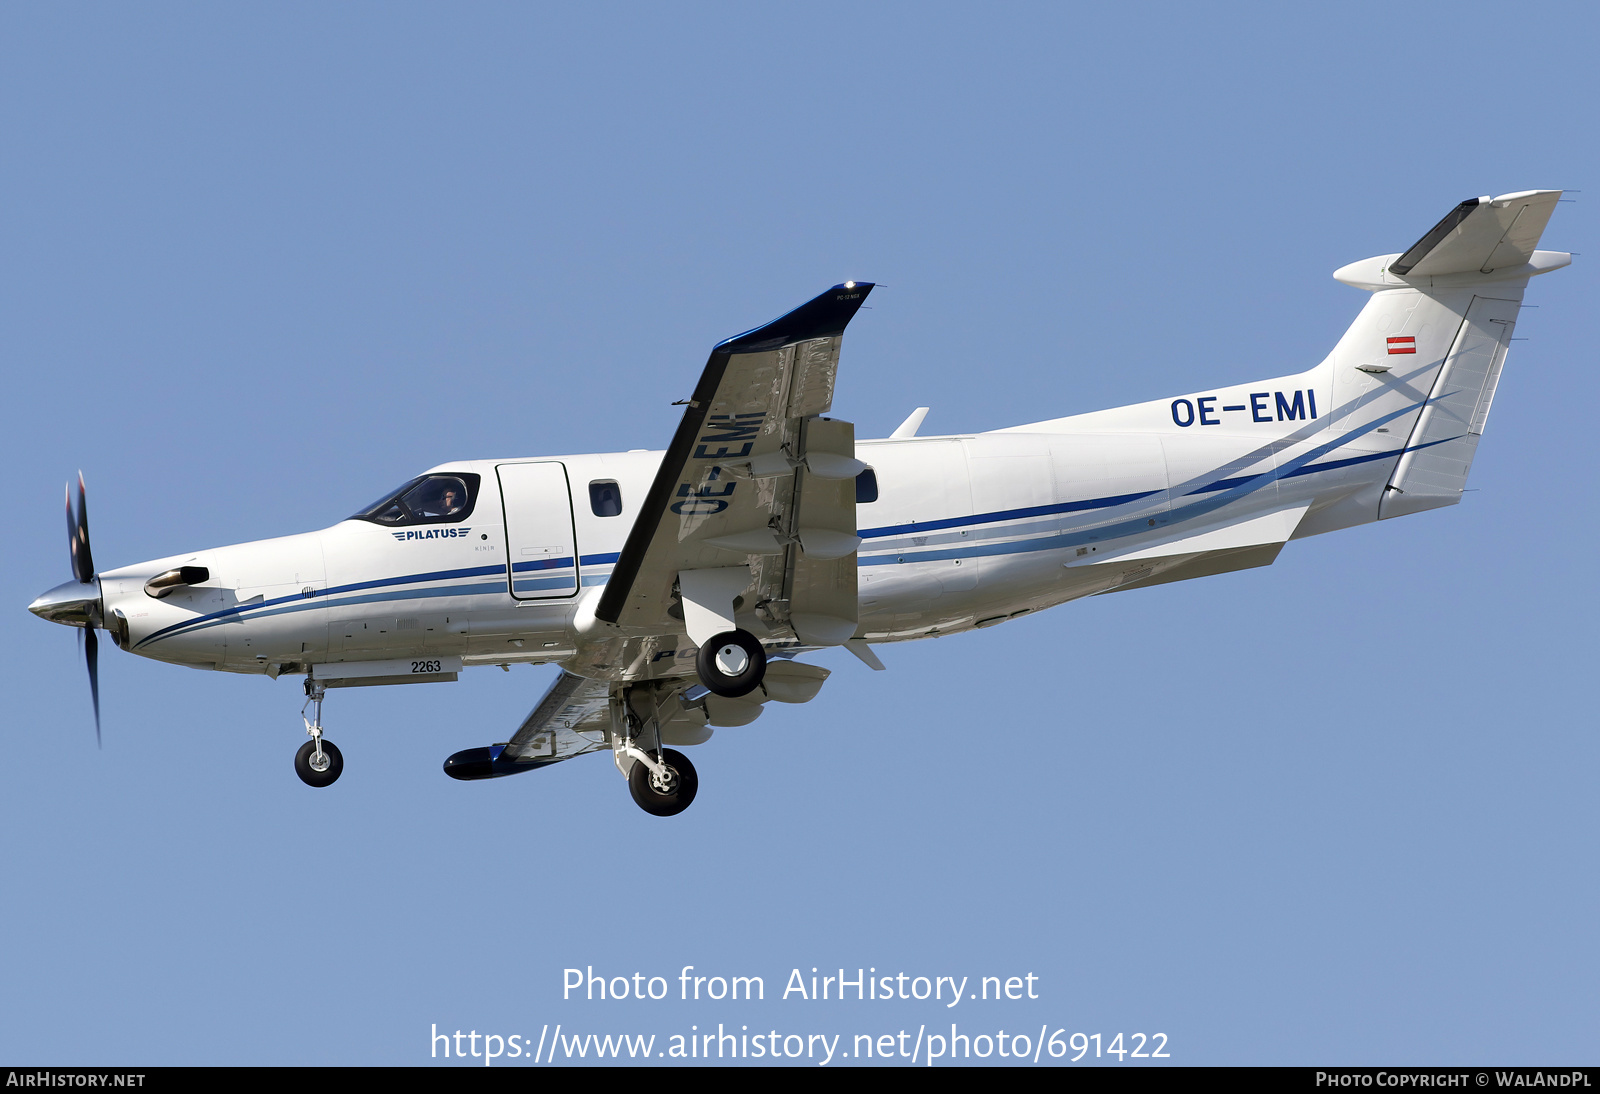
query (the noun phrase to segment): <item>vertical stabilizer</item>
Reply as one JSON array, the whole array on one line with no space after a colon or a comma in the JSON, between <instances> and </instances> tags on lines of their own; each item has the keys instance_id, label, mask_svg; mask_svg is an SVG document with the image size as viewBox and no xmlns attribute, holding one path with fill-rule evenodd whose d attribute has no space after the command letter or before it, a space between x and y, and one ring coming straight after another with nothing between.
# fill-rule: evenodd
<instances>
[{"instance_id":1,"label":"vertical stabilizer","mask_svg":"<svg viewBox=\"0 0 1600 1094\"><path fill-rule=\"evenodd\" d=\"M1535 249L1561 192L1546 190L1470 199L1459 204L1406 252L1356 262L1336 272L1335 278L1374 293L1370 302L1330 360L1335 429L1351 432L1379 429L1405 439L1379 506L1380 519L1458 503L1486 421L1527 284L1532 276L1567 265L1571 255Z\"/></svg>"},{"instance_id":2,"label":"vertical stabilizer","mask_svg":"<svg viewBox=\"0 0 1600 1094\"><path fill-rule=\"evenodd\" d=\"M1515 323L1526 281L1517 284L1514 296L1473 296L1427 402L1416 422L1380 504L1380 520L1459 502L1485 424Z\"/></svg>"},{"instance_id":3,"label":"vertical stabilizer","mask_svg":"<svg viewBox=\"0 0 1600 1094\"><path fill-rule=\"evenodd\" d=\"M1295 532L1298 537L1459 502L1486 421L1529 279L1570 264L1570 254L1536 249L1561 191L1541 190L1463 201L1406 251L1365 259L1335 271L1335 278L1372 294L1323 362L1304 372L1020 426L999 432L1160 435L1176 507L1179 498L1316 474L1330 501L1313 509Z\"/></svg>"}]
</instances>

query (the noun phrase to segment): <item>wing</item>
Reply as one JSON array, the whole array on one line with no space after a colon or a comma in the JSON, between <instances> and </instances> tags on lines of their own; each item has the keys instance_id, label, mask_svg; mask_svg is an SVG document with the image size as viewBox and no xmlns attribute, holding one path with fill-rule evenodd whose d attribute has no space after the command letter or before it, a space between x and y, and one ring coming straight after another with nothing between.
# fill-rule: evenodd
<instances>
[{"instance_id":1,"label":"wing","mask_svg":"<svg viewBox=\"0 0 1600 1094\"><path fill-rule=\"evenodd\" d=\"M617 717L630 717L636 732L647 731L665 746L702 744L712 736L711 726L741 726L759 717L766 702L805 703L814 698L829 675L827 668L778 658L769 664L766 676L756 693L738 700L712 695L688 680L659 680L618 688L611 682L563 672L507 743L468 749L451 754L442 767L446 774L463 781L500 777L548 766L583 754L612 749L611 728L613 691L619 701Z\"/></svg>"},{"instance_id":2,"label":"wing","mask_svg":"<svg viewBox=\"0 0 1600 1094\"><path fill-rule=\"evenodd\" d=\"M501 758L514 762L554 762L606 747L605 734L609 726L610 683L563 672L527 717L501 753Z\"/></svg>"},{"instance_id":3,"label":"wing","mask_svg":"<svg viewBox=\"0 0 1600 1094\"><path fill-rule=\"evenodd\" d=\"M736 612L748 613L738 624L768 639L793 635L806 644L837 644L854 634L856 618L854 478L865 466L855 459L853 425L821 417L831 406L843 331L874 286L847 281L773 322L716 345L593 614L631 634L686 633L697 642L733 626Z\"/></svg>"},{"instance_id":4,"label":"wing","mask_svg":"<svg viewBox=\"0 0 1600 1094\"><path fill-rule=\"evenodd\" d=\"M606 737L610 719L610 683L563 672L507 743L469 749L451 755L444 763L444 773L463 780L497 777L544 766L610 747Z\"/></svg>"}]
</instances>

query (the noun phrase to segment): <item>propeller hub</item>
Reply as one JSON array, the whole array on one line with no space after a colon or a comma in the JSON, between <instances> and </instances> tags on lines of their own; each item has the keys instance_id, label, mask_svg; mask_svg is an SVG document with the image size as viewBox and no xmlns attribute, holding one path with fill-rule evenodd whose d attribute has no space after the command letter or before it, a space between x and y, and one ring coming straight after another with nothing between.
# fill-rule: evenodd
<instances>
[{"instance_id":1,"label":"propeller hub","mask_svg":"<svg viewBox=\"0 0 1600 1094\"><path fill-rule=\"evenodd\" d=\"M29 605L29 610L39 617L55 623L81 628L101 625L104 615L101 590L97 580L84 583L74 580L62 584L42 594Z\"/></svg>"}]
</instances>

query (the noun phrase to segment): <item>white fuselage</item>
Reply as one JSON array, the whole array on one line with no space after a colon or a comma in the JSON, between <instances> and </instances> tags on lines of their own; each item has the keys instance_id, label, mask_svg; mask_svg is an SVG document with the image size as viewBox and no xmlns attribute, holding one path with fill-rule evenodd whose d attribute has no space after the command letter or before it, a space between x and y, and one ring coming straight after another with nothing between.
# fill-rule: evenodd
<instances>
[{"instance_id":1,"label":"white fuselage","mask_svg":"<svg viewBox=\"0 0 1600 1094\"><path fill-rule=\"evenodd\" d=\"M1284 541L1457 502L1481 434L1529 273L1419 289L1362 283L1373 295L1328 358L1308 372L981 434L858 442L856 453L876 476L878 498L857 500L859 638L882 643L981 627L1090 594L1269 564ZM693 673L693 651L681 642L617 656L621 647L592 639L593 608L655 476L663 454L643 452L455 463L434 469L482 484L469 515L452 523L403 528L353 518L321 531L161 559L100 574L105 614L122 647L156 659L239 672L306 672L309 666L460 656L464 665L555 661L586 677L624 679ZM146 579L178 566L206 567L210 579L158 599L143 591ZM597 494L607 484L620 493L620 512L605 516ZM773 642L753 616L742 625Z\"/></svg>"},{"instance_id":2,"label":"white fuselage","mask_svg":"<svg viewBox=\"0 0 1600 1094\"><path fill-rule=\"evenodd\" d=\"M1138 554L1140 544L1293 510L1301 536L1378 518L1379 499L1409 430L1379 433L1371 418L1356 428L1333 428L1331 390L1317 390L1316 371L1275 386L1231 389L984 434L860 442L857 455L875 471L878 500L858 503L860 636L878 643L954 632L1158 577L1199 552L1119 562L1106 556ZM661 459L659 451L460 463L434 470L477 473L483 485L470 516L458 524L397 529L354 518L320 531L175 556L101 574L106 610L126 620L125 647L144 656L206 668L255 673L304 672L307 665L457 655L468 664L568 661L582 644L573 620L581 603L605 583ZM501 489L503 468L534 463L560 466L567 496L533 506ZM211 580L158 600L142 590L150 576L179 565L205 566ZM595 516L589 503L589 482L615 481L623 499L619 515ZM577 562L528 571L523 559L545 540ZM1187 427L1183 405L1204 404Z\"/></svg>"}]
</instances>

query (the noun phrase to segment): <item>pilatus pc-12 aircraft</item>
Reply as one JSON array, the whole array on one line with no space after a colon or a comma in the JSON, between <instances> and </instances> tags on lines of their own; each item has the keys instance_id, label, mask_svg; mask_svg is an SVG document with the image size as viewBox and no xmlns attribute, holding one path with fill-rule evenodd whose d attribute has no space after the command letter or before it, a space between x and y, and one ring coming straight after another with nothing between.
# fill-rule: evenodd
<instances>
[{"instance_id":1,"label":"pilatus pc-12 aircraft","mask_svg":"<svg viewBox=\"0 0 1600 1094\"><path fill-rule=\"evenodd\" d=\"M1568 265L1569 254L1535 249L1561 192L1530 191L1463 201L1407 251L1346 265L1334 277L1372 295L1330 355L1310 371L973 435L918 437L923 407L885 439L857 441L852 424L830 416L843 332L874 286L845 281L774 321L715 345L667 451L448 462L413 478L350 518L322 531L189 553L97 573L91 555L82 479L68 518L73 579L36 599L31 612L82 631L98 731L97 630L129 653L204 669L305 678L308 736L294 760L299 777L314 787L334 783L344 762L320 726L328 688L455 681L463 667L555 662L564 671L507 742L455 752L443 770L462 780L504 777L606 749L644 810L666 816L687 809L698 791L694 765L677 749L756 720L766 702L809 702L830 673L795 656L834 645L881 669L872 646L986 627L1078 598L1272 564L1287 541L1459 502L1530 277Z\"/></svg>"}]
</instances>

